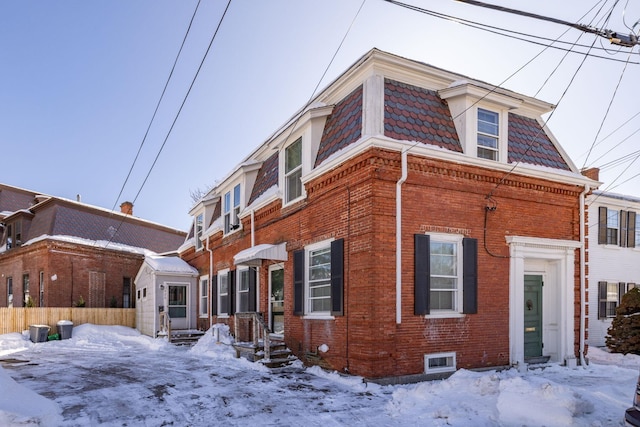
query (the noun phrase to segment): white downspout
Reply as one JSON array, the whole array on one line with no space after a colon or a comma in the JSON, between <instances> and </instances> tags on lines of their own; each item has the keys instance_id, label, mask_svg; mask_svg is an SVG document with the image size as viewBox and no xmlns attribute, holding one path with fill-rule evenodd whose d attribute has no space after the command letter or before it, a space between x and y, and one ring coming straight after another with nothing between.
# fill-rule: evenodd
<instances>
[{"instance_id":1,"label":"white downspout","mask_svg":"<svg viewBox=\"0 0 640 427\"><path fill-rule=\"evenodd\" d=\"M209 254L209 266L208 295L212 298L217 298L217 295L212 295L213 285L212 281L213 277L213 251L209 247L209 237L207 236L206 240L206 244L205 248ZM210 329L213 325L213 313L209 313ZM213 306L212 305L209 299L209 307Z\"/></svg>"},{"instance_id":2,"label":"white downspout","mask_svg":"<svg viewBox=\"0 0 640 427\"><path fill-rule=\"evenodd\" d=\"M406 181L408 172L407 163L407 151L403 150L401 154L401 176L396 185L396 323L400 325L402 316L401 310L402 302L402 232L402 184Z\"/></svg>"},{"instance_id":3,"label":"white downspout","mask_svg":"<svg viewBox=\"0 0 640 427\"><path fill-rule=\"evenodd\" d=\"M255 223L254 225L255 217L255 212L253 208L251 211L251 247L254 247L255 245Z\"/></svg>"},{"instance_id":4,"label":"white downspout","mask_svg":"<svg viewBox=\"0 0 640 427\"><path fill-rule=\"evenodd\" d=\"M579 200L580 206L580 289L580 338L579 342L580 364L583 368L586 366L584 354L585 344L586 314L586 286L585 271L586 267L585 258L586 251L585 246L585 228L586 224L585 217L585 196L590 190L589 184L585 184L585 188L583 192L581 192Z\"/></svg>"}]
</instances>

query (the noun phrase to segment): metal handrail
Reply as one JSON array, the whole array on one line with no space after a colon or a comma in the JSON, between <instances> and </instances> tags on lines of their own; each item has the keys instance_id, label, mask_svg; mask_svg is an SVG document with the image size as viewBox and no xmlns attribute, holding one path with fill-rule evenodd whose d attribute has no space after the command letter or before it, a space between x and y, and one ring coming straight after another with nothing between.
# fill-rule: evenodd
<instances>
[{"instance_id":1,"label":"metal handrail","mask_svg":"<svg viewBox=\"0 0 640 427\"><path fill-rule=\"evenodd\" d=\"M165 311L161 312L160 311L160 316L161 332L167 333L166 334L170 343L171 341L171 319L169 313Z\"/></svg>"},{"instance_id":2,"label":"metal handrail","mask_svg":"<svg viewBox=\"0 0 640 427\"><path fill-rule=\"evenodd\" d=\"M244 319L248 319L253 321L252 341L255 348L258 348L261 335L263 340L265 354L264 359L266 361L270 361L270 330L264 321L261 313L257 312L244 312L240 313L235 313L234 329L236 338L239 336L239 320Z\"/></svg>"}]
</instances>

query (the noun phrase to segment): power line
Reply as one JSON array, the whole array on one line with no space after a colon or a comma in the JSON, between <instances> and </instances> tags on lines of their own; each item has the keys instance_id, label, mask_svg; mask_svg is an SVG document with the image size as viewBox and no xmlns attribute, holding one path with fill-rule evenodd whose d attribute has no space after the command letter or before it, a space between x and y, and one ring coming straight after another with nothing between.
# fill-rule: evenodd
<instances>
[{"instance_id":1,"label":"power line","mask_svg":"<svg viewBox=\"0 0 640 427\"><path fill-rule=\"evenodd\" d=\"M590 45L579 45L575 43L566 42L556 39L555 40L544 37L518 32L473 21L422 8L395 0L383 0L394 5L441 19L448 20L452 22L490 33L544 47L582 55L587 55L594 58L617 62L628 62L617 58L596 55L590 52L595 49L609 51L605 49L594 47L594 44ZM573 47L581 47L588 48L588 52L583 52L558 46L554 46L549 44L511 35L504 33L509 33L549 41L553 40L554 43L570 44ZM629 62L637 66L639 62Z\"/></svg>"},{"instance_id":2,"label":"power line","mask_svg":"<svg viewBox=\"0 0 640 427\"><path fill-rule=\"evenodd\" d=\"M591 33L607 39L613 44L625 47L633 47L639 44L638 38L634 33L624 34L607 29L600 29L587 25L576 23L523 11L490 4L475 0L455 0L460 2L472 5L518 15L554 23L571 27L587 33Z\"/></svg>"},{"instance_id":3,"label":"power line","mask_svg":"<svg viewBox=\"0 0 640 427\"><path fill-rule=\"evenodd\" d=\"M129 179L143 147L145 143L151 127L154 121L160 105L163 99L170 81L173 75L175 68L191 29L192 25L200 4L200 0L198 2L192 16L178 52L173 63L172 67L154 111L143 138L138 148L138 150L131 165L128 173L122 185L119 193L111 210L114 211L119 200Z\"/></svg>"},{"instance_id":4,"label":"power line","mask_svg":"<svg viewBox=\"0 0 640 427\"><path fill-rule=\"evenodd\" d=\"M601 122L587 155L583 164L583 168L585 167L587 162L594 147L596 145L597 139L601 132L605 122L609 114L612 104L616 97L619 88L627 68L627 64L625 64L611 98L604 116ZM629 60L631 54L629 52Z\"/></svg>"},{"instance_id":5,"label":"power line","mask_svg":"<svg viewBox=\"0 0 640 427\"><path fill-rule=\"evenodd\" d=\"M220 19L202 59L196 72L187 91L162 144L157 153L152 164L149 169L136 195L132 201L134 204L142 191L162 152L175 125L188 98L206 59L220 28L230 6L232 0L228 0L227 4ZM122 219L114 235L115 236L124 222ZM114 237L104 246L108 246Z\"/></svg>"},{"instance_id":6,"label":"power line","mask_svg":"<svg viewBox=\"0 0 640 427\"><path fill-rule=\"evenodd\" d=\"M202 68L206 58L217 35L231 3L231 0L229 0L220 19L205 53L186 93L173 121L151 166L133 201L134 202L136 201L143 189L150 175L156 164L159 157L162 152L171 133L192 90L196 80Z\"/></svg>"}]
</instances>

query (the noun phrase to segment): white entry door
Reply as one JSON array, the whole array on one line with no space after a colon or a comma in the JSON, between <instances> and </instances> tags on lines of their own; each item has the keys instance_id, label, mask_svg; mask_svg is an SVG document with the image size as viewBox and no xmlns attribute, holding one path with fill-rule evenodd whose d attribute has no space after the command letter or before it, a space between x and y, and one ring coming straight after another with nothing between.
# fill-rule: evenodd
<instances>
[{"instance_id":1,"label":"white entry door","mask_svg":"<svg viewBox=\"0 0 640 427\"><path fill-rule=\"evenodd\" d=\"M168 312L171 319L171 329L189 329L188 318L188 309L187 304L188 298L187 293L188 289L186 285L169 285L168 296Z\"/></svg>"}]
</instances>

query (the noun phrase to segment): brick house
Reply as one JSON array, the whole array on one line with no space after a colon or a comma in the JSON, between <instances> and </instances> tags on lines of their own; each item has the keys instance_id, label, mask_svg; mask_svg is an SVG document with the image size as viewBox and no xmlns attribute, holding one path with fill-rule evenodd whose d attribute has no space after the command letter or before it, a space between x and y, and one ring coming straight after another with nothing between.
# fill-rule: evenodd
<instances>
[{"instance_id":1,"label":"brick house","mask_svg":"<svg viewBox=\"0 0 640 427\"><path fill-rule=\"evenodd\" d=\"M21 307L30 304L40 307L70 307L84 300L87 307L134 307L134 287L133 280L142 264L146 253L163 253L176 250L184 240L187 233L134 217L131 203L126 202L121 205L122 212L114 212L80 202L42 194L0 183L0 306Z\"/></svg>"},{"instance_id":2,"label":"brick house","mask_svg":"<svg viewBox=\"0 0 640 427\"><path fill-rule=\"evenodd\" d=\"M539 118L554 107L550 104L431 66L373 49L362 57L241 162L192 208L193 226L179 256L200 271L198 315L201 329L220 321L234 326L238 313L260 312L272 331L282 336L290 349L303 361L370 378L440 373L466 368L524 365L541 360L575 363L584 351L582 315L585 297L581 279L581 213L585 195L597 182L582 176Z\"/></svg>"},{"instance_id":3,"label":"brick house","mask_svg":"<svg viewBox=\"0 0 640 427\"><path fill-rule=\"evenodd\" d=\"M589 234L588 239L589 303L588 320L588 345L604 347L607 332L623 295L630 289L640 285L640 214L640 198L603 191L595 191L587 197Z\"/></svg>"}]
</instances>

